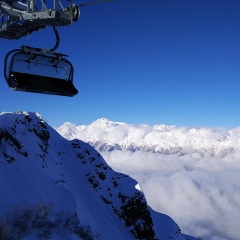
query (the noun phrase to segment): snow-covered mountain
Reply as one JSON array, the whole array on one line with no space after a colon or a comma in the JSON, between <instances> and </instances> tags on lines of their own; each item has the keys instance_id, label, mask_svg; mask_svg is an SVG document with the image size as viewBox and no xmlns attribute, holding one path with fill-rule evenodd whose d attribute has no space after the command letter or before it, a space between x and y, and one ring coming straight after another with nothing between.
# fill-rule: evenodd
<instances>
[{"instance_id":1,"label":"snow-covered mountain","mask_svg":"<svg viewBox=\"0 0 240 240\"><path fill-rule=\"evenodd\" d=\"M182 231L206 240L216 240L220 239L233 240L238 240L240 227L238 219L240 212L239 202L240 196L240 189L239 185L240 179L240 128L236 128L229 131L223 128L192 128L161 125L150 126L145 124L137 125L111 121L107 119L99 119L88 126L66 123L56 130L68 139L79 139L92 145L104 158L111 167L117 171L126 173L139 182L151 207L158 212L162 212L174 218L181 227Z\"/></svg>"},{"instance_id":2,"label":"snow-covered mountain","mask_svg":"<svg viewBox=\"0 0 240 240\"><path fill-rule=\"evenodd\" d=\"M78 139L70 141L64 138L46 123L38 113L0 113L0 187L1 191L0 206L0 239L65 239L101 239L105 240L120 239L177 239L196 239L183 234L177 224L168 216L154 211L148 205L144 195L138 183L127 175L113 171L98 152L90 145ZM69 124L64 125L69 134L76 135L80 129L85 135L90 134L89 138L93 142L99 142L100 134L103 133L103 139L108 136L109 140L114 138L112 130L118 126L123 130L121 134L118 128L119 137L124 139L123 135L127 133L124 143L128 140L129 128L133 138L141 137L148 128L151 132L150 126L142 126L143 132L137 127L119 123L113 123L105 119L101 119L89 126L75 127ZM154 127L165 132L175 127L158 126Z\"/></svg>"},{"instance_id":3,"label":"snow-covered mountain","mask_svg":"<svg viewBox=\"0 0 240 240\"><path fill-rule=\"evenodd\" d=\"M176 154L180 156L192 154L196 154L202 156L212 156L223 157L235 151L240 151L240 127L229 131L223 128L193 128L170 126L161 124L152 126L144 124L140 125L136 125L119 122L114 122L104 118L95 121L88 126L83 125L77 126L71 123L67 122L58 128L56 130L67 139L80 139L88 143L101 151L109 151L118 150L134 152L140 150L144 152L148 152L172 155Z\"/></svg>"}]
</instances>

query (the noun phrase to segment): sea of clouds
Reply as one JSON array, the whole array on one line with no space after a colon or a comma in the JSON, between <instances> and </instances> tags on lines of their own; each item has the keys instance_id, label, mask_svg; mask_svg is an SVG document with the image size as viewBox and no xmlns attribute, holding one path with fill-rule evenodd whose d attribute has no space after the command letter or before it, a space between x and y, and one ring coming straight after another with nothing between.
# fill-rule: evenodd
<instances>
[{"instance_id":1,"label":"sea of clouds","mask_svg":"<svg viewBox=\"0 0 240 240\"><path fill-rule=\"evenodd\" d=\"M120 151L115 150L111 152L101 152L104 158L111 167L116 171L122 172L129 175L138 181L141 187L144 192L149 205L155 210L159 212L164 213L172 217L180 227L184 233L207 240L240 240L240 154L232 154L225 158L209 157L202 157L198 155L174 156L163 155L155 153Z\"/></svg>"}]
</instances>

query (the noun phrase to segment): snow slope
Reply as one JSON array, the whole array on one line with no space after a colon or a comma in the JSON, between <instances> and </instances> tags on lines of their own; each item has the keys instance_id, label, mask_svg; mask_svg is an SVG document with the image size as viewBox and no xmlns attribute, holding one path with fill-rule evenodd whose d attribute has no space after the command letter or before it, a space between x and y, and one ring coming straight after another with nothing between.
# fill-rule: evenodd
<instances>
[{"instance_id":1,"label":"snow slope","mask_svg":"<svg viewBox=\"0 0 240 240\"><path fill-rule=\"evenodd\" d=\"M57 216L63 212L79 220L81 225L90 226L94 239L116 239L183 239L196 239L183 234L177 224L169 216L153 211L147 204L145 197L138 184L135 180L124 174L113 171L98 152L90 145L80 140L69 141L60 136L57 132L46 123L38 113L0 113L0 187L1 191L0 206L1 223L9 223L11 216L20 216L19 209L32 209L37 206L36 216L32 224L36 225L35 231L29 231L23 235L16 231L12 232L14 239L36 239L38 233L36 223L44 225L40 220L46 215L45 220L51 223L52 231L44 230L43 234L48 234L49 239L80 239L71 228L66 228L66 224L56 226ZM44 206L52 206L50 215Z\"/></svg>"}]
</instances>

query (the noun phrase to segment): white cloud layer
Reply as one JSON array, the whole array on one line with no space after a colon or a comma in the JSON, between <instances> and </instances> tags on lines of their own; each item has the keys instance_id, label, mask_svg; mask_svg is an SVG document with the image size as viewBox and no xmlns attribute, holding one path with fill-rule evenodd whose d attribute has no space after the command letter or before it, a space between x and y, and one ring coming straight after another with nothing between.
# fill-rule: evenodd
<instances>
[{"instance_id":1,"label":"white cloud layer","mask_svg":"<svg viewBox=\"0 0 240 240\"><path fill-rule=\"evenodd\" d=\"M102 154L109 165L115 170L128 174L138 181L147 199L149 205L155 210L166 214L172 217L178 224L184 233L203 238L205 240L236 240L240 238L240 156L236 154L223 158L203 158L199 156L181 156L183 157L161 155L154 153L139 152L132 153L128 151L115 151L108 153L103 151Z\"/></svg>"}]
</instances>

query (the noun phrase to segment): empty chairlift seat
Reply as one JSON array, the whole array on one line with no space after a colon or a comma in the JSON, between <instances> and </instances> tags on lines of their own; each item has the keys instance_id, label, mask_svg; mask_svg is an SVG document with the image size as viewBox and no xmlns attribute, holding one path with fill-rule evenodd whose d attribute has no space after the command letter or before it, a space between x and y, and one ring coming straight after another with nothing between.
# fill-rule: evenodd
<instances>
[{"instance_id":1,"label":"empty chairlift seat","mask_svg":"<svg viewBox=\"0 0 240 240\"><path fill-rule=\"evenodd\" d=\"M37 93L49 94L65 96L72 96L77 95L78 91L73 84L73 67L71 63L66 59L58 55L40 54L28 52L27 53L20 50L12 54L11 58L8 65L8 57L11 53L8 54L5 59L5 77L8 84L10 88L16 91L21 91Z\"/></svg>"}]
</instances>

